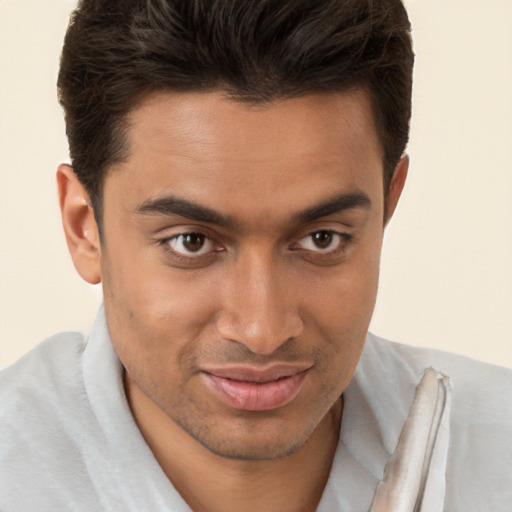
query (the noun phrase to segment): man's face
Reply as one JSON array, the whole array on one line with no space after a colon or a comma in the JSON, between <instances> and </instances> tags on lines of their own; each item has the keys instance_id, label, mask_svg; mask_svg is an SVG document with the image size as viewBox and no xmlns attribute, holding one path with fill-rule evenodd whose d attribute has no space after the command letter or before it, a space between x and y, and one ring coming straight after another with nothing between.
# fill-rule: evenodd
<instances>
[{"instance_id":1,"label":"man's face","mask_svg":"<svg viewBox=\"0 0 512 512\"><path fill-rule=\"evenodd\" d=\"M149 97L131 114L129 131L130 157L106 176L103 200L104 241L101 250L101 269L107 318L113 344L127 372L127 380L156 404L170 419L214 453L235 458L275 458L298 449L328 415L353 375L366 335L376 296L383 221L382 149L377 138L369 101L364 93L353 91L341 94L314 95L256 106L228 100L219 93L188 94L160 93Z\"/></svg>"}]
</instances>

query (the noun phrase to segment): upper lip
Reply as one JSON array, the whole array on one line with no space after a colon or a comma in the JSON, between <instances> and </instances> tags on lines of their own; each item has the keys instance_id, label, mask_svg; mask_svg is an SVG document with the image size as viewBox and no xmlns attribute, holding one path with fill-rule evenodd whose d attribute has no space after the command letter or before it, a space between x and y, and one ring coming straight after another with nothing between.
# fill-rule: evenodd
<instances>
[{"instance_id":1,"label":"upper lip","mask_svg":"<svg viewBox=\"0 0 512 512\"><path fill-rule=\"evenodd\" d=\"M274 364L274 365L262 368L247 366L234 366L218 368L207 368L203 369L204 372L213 376L227 379L248 382L265 383L275 381L279 379L291 376L308 370L313 366L310 364Z\"/></svg>"}]
</instances>

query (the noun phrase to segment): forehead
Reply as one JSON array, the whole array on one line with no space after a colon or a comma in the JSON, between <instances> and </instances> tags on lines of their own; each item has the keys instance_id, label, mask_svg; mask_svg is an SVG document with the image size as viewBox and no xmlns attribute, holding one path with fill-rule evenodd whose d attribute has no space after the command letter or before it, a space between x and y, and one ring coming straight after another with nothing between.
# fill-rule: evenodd
<instances>
[{"instance_id":1,"label":"forehead","mask_svg":"<svg viewBox=\"0 0 512 512\"><path fill-rule=\"evenodd\" d=\"M279 196L283 208L297 209L296 203L301 199L313 203L335 192L376 187L382 192L382 149L377 136L370 100L365 91L354 90L343 93L317 94L261 104L252 104L233 100L220 93L156 93L146 98L128 117L129 157L107 176L105 191L116 189L132 210L142 201L167 194L177 195L212 207L235 210L251 204L272 209L268 198Z\"/></svg>"},{"instance_id":2,"label":"forehead","mask_svg":"<svg viewBox=\"0 0 512 512\"><path fill-rule=\"evenodd\" d=\"M355 89L342 93L311 94L302 97L264 102L253 102L237 101L220 92L206 93L187 93L163 92L152 94L144 99L129 115L129 142L133 151L156 148L151 142L157 142L160 136L165 136L171 142L191 152L198 157L211 157L210 153L217 150L220 156L227 159L239 156L240 149L248 160L257 160L264 156L284 156L283 151L289 149L298 156L325 150L329 145L338 146L342 134L345 143L341 149L345 152L350 149L359 153L370 145L380 146L376 133L375 123L369 95L363 90ZM148 140L146 136L151 134L157 137ZM264 146L265 155L261 151Z\"/></svg>"}]
</instances>

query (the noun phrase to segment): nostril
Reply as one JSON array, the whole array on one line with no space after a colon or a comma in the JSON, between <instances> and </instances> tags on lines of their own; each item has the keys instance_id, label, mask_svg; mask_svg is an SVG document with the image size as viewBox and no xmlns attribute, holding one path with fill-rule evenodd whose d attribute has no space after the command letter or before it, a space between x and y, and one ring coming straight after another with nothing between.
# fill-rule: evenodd
<instances>
[{"instance_id":1,"label":"nostril","mask_svg":"<svg viewBox=\"0 0 512 512\"><path fill-rule=\"evenodd\" d=\"M274 314L271 318L260 317L256 320L245 320L239 316L224 314L219 317L217 321L217 329L219 333L223 338L240 343L246 346L251 352L263 355L267 355L272 353L282 345L292 339L296 338L302 334L303 327L300 318L290 314L284 315Z\"/></svg>"}]
</instances>

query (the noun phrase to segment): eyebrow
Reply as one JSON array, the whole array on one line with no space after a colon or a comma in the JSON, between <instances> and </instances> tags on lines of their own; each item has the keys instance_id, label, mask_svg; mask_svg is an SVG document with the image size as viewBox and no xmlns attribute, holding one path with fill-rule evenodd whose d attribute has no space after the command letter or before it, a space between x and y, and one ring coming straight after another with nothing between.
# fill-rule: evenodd
<instances>
[{"instance_id":1,"label":"eyebrow","mask_svg":"<svg viewBox=\"0 0 512 512\"><path fill-rule=\"evenodd\" d=\"M149 199L143 202L137 207L135 213L143 215L164 215L168 216L175 215L195 221L213 224L226 228L233 228L237 223L232 217L185 199L179 198L171 195L159 198ZM292 221L299 223L306 223L346 210L357 208L370 209L372 200L364 193L358 191L339 194L310 207L292 216Z\"/></svg>"},{"instance_id":2,"label":"eyebrow","mask_svg":"<svg viewBox=\"0 0 512 512\"><path fill-rule=\"evenodd\" d=\"M368 195L362 192L357 191L355 192L339 194L329 199L302 211L296 217L298 221L305 223L311 222L320 218L324 217L343 211L357 208L370 209L371 207L371 201Z\"/></svg>"},{"instance_id":3,"label":"eyebrow","mask_svg":"<svg viewBox=\"0 0 512 512\"><path fill-rule=\"evenodd\" d=\"M157 214L170 216L177 215L195 221L209 223L221 226L227 228L233 227L235 223L232 218L214 210L185 199L178 198L174 196L167 196L159 198L146 200L137 207L136 213L146 215L153 215Z\"/></svg>"}]
</instances>

